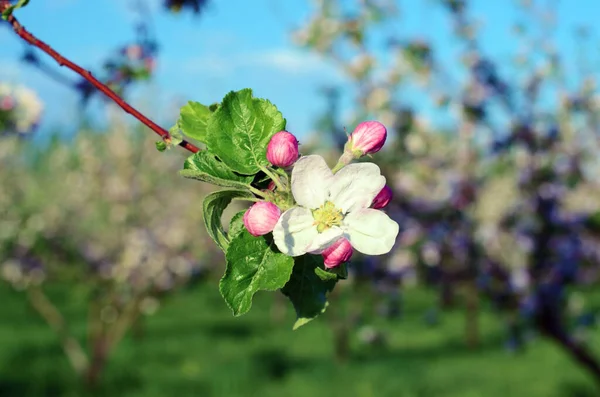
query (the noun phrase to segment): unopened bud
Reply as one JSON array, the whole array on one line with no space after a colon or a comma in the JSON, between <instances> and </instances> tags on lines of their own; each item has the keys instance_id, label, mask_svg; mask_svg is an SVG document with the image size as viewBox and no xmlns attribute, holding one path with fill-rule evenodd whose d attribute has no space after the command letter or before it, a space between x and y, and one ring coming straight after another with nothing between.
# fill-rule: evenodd
<instances>
[{"instance_id":1,"label":"unopened bud","mask_svg":"<svg viewBox=\"0 0 600 397\"><path fill-rule=\"evenodd\" d=\"M338 266L343 263L349 261L353 253L352 247L349 241L345 238L340 238L322 252L325 267L329 268L333 268Z\"/></svg>"},{"instance_id":2,"label":"unopened bud","mask_svg":"<svg viewBox=\"0 0 600 397\"><path fill-rule=\"evenodd\" d=\"M281 214L280 209L274 204L270 202L257 202L247 210L243 217L244 224L249 233L255 236L260 236L271 232L274 228Z\"/></svg>"},{"instance_id":3,"label":"unopened bud","mask_svg":"<svg viewBox=\"0 0 600 397\"><path fill-rule=\"evenodd\" d=\"M355 158L361 157L365 155L375 153L379 151L385 143L387 136L387 131L384 125L376 121L366 121L358 124L353 132L350 136L348 141L345 147L345 151L353 153Z\"/></svg>"},{"instance_id":4,"label":"unopened bud","mask_svg":"<svg viewBox=\"0 0 600 397\"><path fill-rule=\"evenodd\" d=\"M15 100L10 96L4 96L0 101L0 109L5 110L3 111L8 111L13 109L15 105Z\"/></svg>"},{"instance_id":5,"label":"unopened bud","mask_svg":"<svg viewBox=\"0 0 600 397\"><path fill-rule=\"evenodd\" d=\"M371 208L375 209L379 209L383 208L387 206L391 200L393 196L393 193L391 189L387 184L383 188L377 195L373 200L372 205L371 203Z\"/></svg>"},{"instance_id":6,"label":"unopened bud","mask_svg":"<svg viewBox=\"0 0 600 397\"><path fill-rule=\"evenodd\" d=\"M298 150L298 141L294 135L285 131L281 131L272 136L267 148L267 152L266 156L268 161L275 166L283 168L291 166L298 158L299 153Z\"/></svg>"},{"instance_id":7,"label":"unopened bud","mask_svg":"<svg viewBox=\"0 0 600 397\"><path fill-rule=\"evenodd\" d=\"M154 58L150 57L144 60L144 64L146 68L149 72L153 72L156 66L156 62Z\"/></svg>"},{"instance_id":8,"label":"unopened bud","mask_svg":"<svg viewBox=\"0 0 600 397\"><path fill-rule=\"evenodd\" d=\"M127 56L130 60L136 60L140 59L143 53L143 50L141 46L136 44L137 45L131 45L126 47L125 52Z\"/></svg>"}]
</instances>

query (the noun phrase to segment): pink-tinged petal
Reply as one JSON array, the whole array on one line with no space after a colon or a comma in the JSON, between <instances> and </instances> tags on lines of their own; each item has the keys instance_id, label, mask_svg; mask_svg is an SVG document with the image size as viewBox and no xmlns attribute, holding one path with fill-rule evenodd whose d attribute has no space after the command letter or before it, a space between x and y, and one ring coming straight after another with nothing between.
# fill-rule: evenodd
<instances>
[{"instance_id":1,"label":"pink-tinged petal","mask_svg":"<svg viewBox=\"0 0 600 397\"><path fill-rule=\"evenodd\" d=\"M333 242L338 239L343 235L343 230L339 227L334 226L327 229L317 235L306 249L307 252L314 254L320 253Z\"/></svg>"},{"instance_id":2,"label":"pink-tinged petal","mask_svg":"<svg viewBox=\"0 0 600 397\"><path fill-rule=\"evenodd\" d=\"M385 185L383 188L377 195L373 200L372 205L371 203L371 208L376 209L381 209L387 206L391 200L393 196L393 192L389 186Z\"/></svg>"},{"instance_id":3,"label":"pink-tinged petal","mask_svg":"<svg viewBox=\"0 0 600 397\"><path fill-rule=\"evenodd\" d=\"M334 181L330 188L330 199L338 209L345 213L369 207L376 196L381 190L385 184L386 180L381 174L378 166L373 163L358 163L348 165L344 167L334 175Z\"/></svg>"},{"instance_id":4,"label":"pink-tinged petal","mask_svg":"<svg viewBox=\"0 0 600 397\"><path fill-rule=\"evenodd\" d=\"M289 167L295 163L299 156L298 147L298 141L294 135L286 131L281 131L273 135L268 145L266 156L268 161L275 166L283 168Z\"/></svg>"},{"instance_id":5,"label":"pink-tinged petal","mask_svg":"<svg viewBox=\"0 0 600 397\"><path fill-rule=\"evenodd\" d=\"M370 209L366 208L350 213L344 218L343 223L344 231L353 248L364 254L371 255L379 255L387 253L392 249L399 231L399 225L380 210Z\"/></svg>"},{"instance_id":6,"label":"pink-tinged petal","mask_svg":"<svg viewBox=\"0 0 600 397\"><path fill-rule=\"evenodd\" d=\"M277 223L281 214L280 209L274 204L270 202L257 202L246 211L243 217L244 224L249 233L255 236L260 236L268 233L272 231Z\"/></svg>"},{"instance_id":7,"label":"pink-tinged petal","mask_svg":"<svg viewBox=\"0 0 600 397\"><path fill-rule=\"evenodd\" d=\"M297 204L305 208L315 209L324 204L328 197L329 187L333 180L333 174L323 158L317 155L302 156L295 164L291 174L292 193Z\"/></svg>"},{"instance_id":8,"label":"pink-tinged petal","mask_svg":"<svg viewBox=\"0 0 600 397\"><path fill-rule=\"evenodd\" d=\"M273 235L274 241L278 249L283 253L290 256L299 256L308 253L307 248L319 234L314 223L314 219L310 210L302 207L295 207L288 210L282 214L273 231Z\"/></svg>"},{"instance_id":9,"label":"pink-tinged petal","mask_svg":"<svg viewBox=\"0 0 600 397\"><path fill-rule=\"evenodd\" d=\"M353 253L353 250L351 244L347 239L342 237L340 238L328 247L322 252L325 267L329 268L333 268L338 266L343 263L349 261Z\"/></svg>"}]
</instances>

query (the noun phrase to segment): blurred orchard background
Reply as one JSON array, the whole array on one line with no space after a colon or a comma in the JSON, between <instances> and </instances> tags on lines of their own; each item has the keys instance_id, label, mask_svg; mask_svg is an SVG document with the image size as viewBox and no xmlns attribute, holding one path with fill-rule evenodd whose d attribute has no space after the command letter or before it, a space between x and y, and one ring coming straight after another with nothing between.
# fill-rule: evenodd
<instances>
[{"instance_id":1,"label":"blurred orchard background","mask_svg":"<svg viewBox=\"0 0 600 397\"><path fill-rule=\"evenodd\" d=\"M301 151L318 151L333 163L357 122L376 118L388 127L388 144L375 156L395 194L387 211L401 226L395 249L385 257L353 258L348 279L337 287L325 315L292 332L294 313L281 294L258 294L253 312L235 319L218 294L218 281L224 270L223 256L204 231L200 201L211 188L177 176L186 155L179 147L161 154L153 146L157 138L74 74L57 66L48 56L25 45L4 22L0 28L0 396L462 396L600 396L600 133L598 79L600 44L596 22L600 7L594 0L230 0L35 0L15 14L24 26L67 57L86 68L165 128L172 126L187 99L211 105L229 91L249 87L278 106L301 141Z\"/></svg>"}]
</instances>

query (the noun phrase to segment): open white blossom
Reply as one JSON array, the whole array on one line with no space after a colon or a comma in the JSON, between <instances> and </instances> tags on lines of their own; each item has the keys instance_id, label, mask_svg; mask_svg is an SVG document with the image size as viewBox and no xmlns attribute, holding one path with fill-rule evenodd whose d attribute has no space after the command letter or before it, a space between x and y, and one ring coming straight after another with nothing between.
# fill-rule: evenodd
<instances>
[{"instance_id":1,"label":"open white blossom","mask_svg":"<svg viewBox=\"0 0 600 397\"><path fill-rule=\"evenodd\" d=\"M323 158L317 155L311 155L300 158L293 167L291 180L293 197L298 205L283 213L273 231L274 241L281 252L291 256L298 256L308 253L318 254L341 237L349 240L353 248L364 254L373 255L385 254L391 250L399 230L398 224L381 211L369 208L374 198L385 185L385 178L380 173L379 167L372 163L360 163L347 165L334 175Z\"/></svg>"}]
</instances>

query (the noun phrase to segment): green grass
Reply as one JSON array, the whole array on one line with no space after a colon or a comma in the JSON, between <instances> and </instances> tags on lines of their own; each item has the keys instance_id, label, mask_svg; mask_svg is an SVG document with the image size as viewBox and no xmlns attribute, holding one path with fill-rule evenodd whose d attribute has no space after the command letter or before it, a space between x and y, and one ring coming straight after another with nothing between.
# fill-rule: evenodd
<instances>
[{"instance_id":1,"label":"green grass","mask_svg":"<svg viewBox=\"0 0 600 397\"><path fill-rule=\"evenodd\" d=\"M427 326L423 320L424 313L436 299L424 290L409 290L405 295L405 311L399 320L376 323L387 335L387 348L374 348L361 345L355 336L351 338L352 356L346 363L338 363L333 358L333 335L328 325L338 305L331 305L329 314L295 331L291 330L293 314L290 308L281 324L271 318L272 299L270 294L258 294L250 314L235 319L220 298L215 283L198 286L171 297L156 315L146 319L143 336L126 338L112 357L100 388L92 394L107 396L286 396L380 396L507 397L512 396L583 397L600 395L592 380L557 347L541 338L534 339L521 354L510 354L503 347L502 323L487 310L481 317L482 339L479 349L465 349L463 312L444 313L438 326ZM24 301L24 296L1 285L0 290L2 321L0 325L0 396L77 396L85 394L73 374L52 333ZM84 307L81 296L65 289L52 290L51 296L74 322L74 329L81 335L85 334ZM593 335L592 347L600 352L600 335Z\"/></svg>"}]
</instances>

